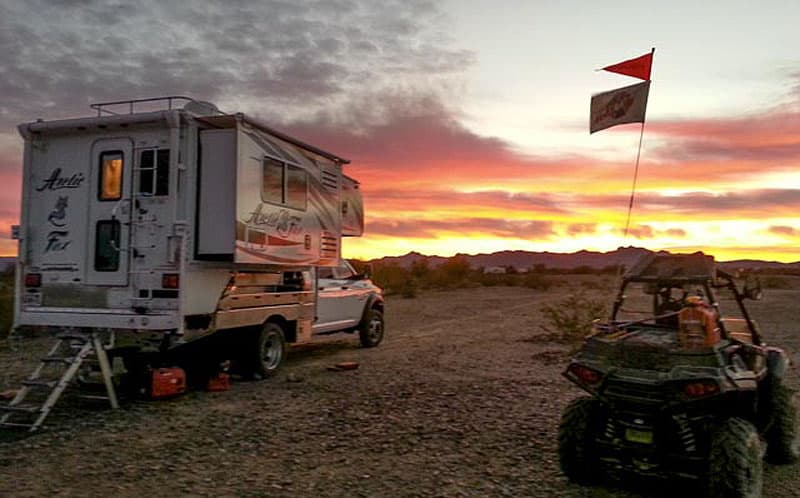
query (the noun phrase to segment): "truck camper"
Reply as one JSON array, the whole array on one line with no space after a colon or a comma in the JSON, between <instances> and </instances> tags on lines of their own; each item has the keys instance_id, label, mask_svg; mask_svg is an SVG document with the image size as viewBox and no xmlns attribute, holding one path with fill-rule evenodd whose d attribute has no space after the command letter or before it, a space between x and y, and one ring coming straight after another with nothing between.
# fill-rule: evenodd
<instances>
[{"instance_id":1,"label":"truck camper","mask_svg":"<svg viewBox=\"0 0 800 498\"><path fill-rule=\"evenodd\" d=\"M285 358L286 343L310 342L313 331L337 329L317 314L317 267L341 267L341 237L362 235L364 210L358 182L342 173L348 160L286 135L247 115L222 113L214 105L182 96L92 104L96 116L26 123L18 126L25 143L21 222L15 233L19 239L14 325L47 327L59 332L101 334L107 355L121 357L128 367L150 355L161 354L210 336L230 347L251 374L270 375ZM377 345L375 330L383 331L381 292L362 278L360 286L369 288L360 320L346 322L347 331L361 331L364 345Z\"/></svg>"}]
</instances>

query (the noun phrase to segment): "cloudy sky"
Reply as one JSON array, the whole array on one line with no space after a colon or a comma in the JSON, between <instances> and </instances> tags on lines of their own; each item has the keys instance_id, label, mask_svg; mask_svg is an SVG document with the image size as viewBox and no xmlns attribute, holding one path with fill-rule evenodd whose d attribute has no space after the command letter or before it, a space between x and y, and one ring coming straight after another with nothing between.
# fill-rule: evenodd
<instances>
[{"instance_id":1,"label":"cloudy sky","mask_svg":"<svg viewBox=\"0 0 800 498\"><path fill-rule=\"evenodd\" d=\"M0 0L0 254L15 254L15 243L9 239L10 225L18 222L22 147L15 125L28 121L89 115L91 102L180 94L214 102L224 111L252 114L298 137L353 161L346 172L362 182L367 214L367 235L346 241L346 256L368 258L414 251L444 255L514 249L566 252L582 249L609 250L625 245L685 251L704 249L724 260L743 257L800 261L800 57L797 52L800 3L787 1L630 1L458 0L184 1ZM590 94L635 83L633 79L595 69L649 52L656 47L637 192L629 236L622 236L641 126L631 124L588 135Z\"/></svg>"}]
</instances>

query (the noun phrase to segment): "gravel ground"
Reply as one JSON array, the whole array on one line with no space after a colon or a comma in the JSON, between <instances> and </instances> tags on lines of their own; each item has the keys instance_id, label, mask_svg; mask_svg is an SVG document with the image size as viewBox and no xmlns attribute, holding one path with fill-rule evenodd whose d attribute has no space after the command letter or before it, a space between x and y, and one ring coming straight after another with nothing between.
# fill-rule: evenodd
<instances>
[{"instance_id":1,"label":"gravel ground","mask_svg":"<svg viewBox=\"0 0 800 498\"><path fill-rule=\"evenodd\" d=\"M572 281L546 293L523 288L497 287L426 293L415 299L390 299L387 303L387 340L377 349L360 349L354 336L340 336L293 350L283 371L275 378L259 382L235 382L230 391L216 393L194 392L170 401L126 400L119 411L94 408L65 398L48 420L48 430L28 438L5 434L0 442L0 496L237 496L402 497L407 496L620 497L655 496L650 487L628 483L587 488L568 483L557 468L556 433L561 410L581 392L559 376L568 358L568 346L546 341L540 307L584 286ZM765 333L800 361L800 338L796 304L799 290L768 291L766 300L752 307ZM13 385L31 369L50 341L41 338L24 340L17 351L0 342L0 391ZM800 465L766 468L765 497L800 497ZM332 372L326 367L342 361L358 361L359 370ZM797 360L791 382L798 388Z\"/></svg>"}]
</instances>

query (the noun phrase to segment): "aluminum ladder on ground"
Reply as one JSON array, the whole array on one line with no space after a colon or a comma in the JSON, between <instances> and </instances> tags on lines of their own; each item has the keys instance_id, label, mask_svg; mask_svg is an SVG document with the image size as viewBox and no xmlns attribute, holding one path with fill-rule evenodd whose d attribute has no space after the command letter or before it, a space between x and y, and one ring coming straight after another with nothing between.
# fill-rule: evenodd
<instances>
[{"instance_id":1,"label":"aluminum ladder on ground","mask_svg":"<svg viewBox=\"0 0 800 498\"><path fill-rule=\"evenodd\" d=\"M85 398L108 400L112 408L119 408L112 377L111 364L98 332L75 332L71 331L56 335L57 341L45 357L41 358L39 365L27 379L22 381L22 386L12 400L6 405L0 405L0 428L9 428L28 429L29 433L38 430L65 390L78 373L82 365L87 361L95 359L99 365L107 395L103 396L84 396ZM45 374L50 372L50 367L65 367L60 378L49 378ZM44 393L44 396L36 396L37 393ZM29 400L38 397L36 401Z\"/></svg>"}]
</instances>

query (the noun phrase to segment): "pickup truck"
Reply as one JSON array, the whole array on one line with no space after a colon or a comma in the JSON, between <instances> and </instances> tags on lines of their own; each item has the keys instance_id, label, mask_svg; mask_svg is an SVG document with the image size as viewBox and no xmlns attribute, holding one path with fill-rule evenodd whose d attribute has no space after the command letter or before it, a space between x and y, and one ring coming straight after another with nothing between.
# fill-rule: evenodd
<instances>
[{"instance_id":1,"label":"pickup truck","mask_svg":"<svg viewBox=\"0 0 800 498\"><path fill-rule=\"evenodd\" d=\"M371 281L368 274L358 274L348 262L343 260L339 266L317 268L316 279L317 298L316 313L313 329L313 334L325 334L341 332L358 332L361 345L365 347L375 347L382 341L384 334L384 321L383 317L384 305L382 290Z\"/></svg>"}]
</instances>

